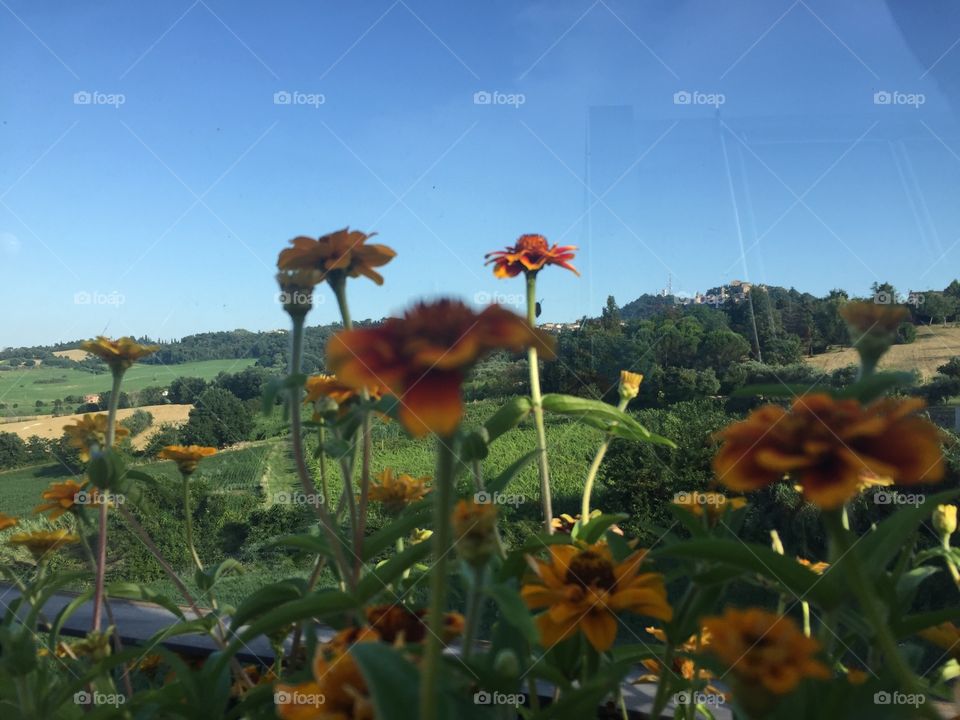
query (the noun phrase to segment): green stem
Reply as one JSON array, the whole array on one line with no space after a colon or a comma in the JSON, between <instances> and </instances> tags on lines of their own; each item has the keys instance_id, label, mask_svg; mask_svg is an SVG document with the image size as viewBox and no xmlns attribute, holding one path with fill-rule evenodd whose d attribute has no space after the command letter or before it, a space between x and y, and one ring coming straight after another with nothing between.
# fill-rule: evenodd
<instances>
[{"instance_id":1,"label":"green stem","mask_svg":"<svg viewBox=\"0 0 960 720\"><path fill-rule=\"evenodd\" d=\"M486 564L478 568L470 566L470 585L467 603L464 635L463 640L463 657L466 661L470 658L477 635L482 616L482 595L486 570Z\"/></svg>"},{"instance_id":2,"label":"green stem","mask_svg":"<svg viewBox=\"0 0 960 720\"><path fill-rule=\"evenodd\" d=\"M101 630L104 599L108 512L108 502L102 502L99 506L99 525L96 564L94 601L92 623L92 630L97 631ZM115 439L116 418L119 399L119 393L123 374L123 370L114 370L111 394L108 410L107 428L105 441L106 445L105 452L111 452Z\"/></svg>"},{"instance_id":3,"label":"green stem","mask_svg":"<svg viewBox=\"0 0 960 720\"><path fill-rule=\"evenodd\" d=\"M204 568L194 544L193 524L190 494L190 477L187 473L182 476L183 505L184 511L186 541L194 562L199 570L203 572Z\"/></svg>"},{"instance_id":4,"label":"green stem","mask_svg":"<svg viewBox=\"0 0 960 720\"><path fill-rule=\"evenodd\" d=\"M428 614L429 628L421 675L420 696L420 720L438 720L438 697L442 655L441 639L443 632L447 587L446 561L452 541L451 510L454 486L454 455L451 445L453 437L439 437L437 445L437 467L434 493L434 532L432 537L434 558L434 566L430 574L430 602Z\"/></svg>"},{"instance_id":5,"label":"green stem","mask_svg":"<svg viewBox=\"0 0 960 720\"><path fill-rule=\"evenodd\" d=\"M537 436L537 447L541 496L544 518L545 531L551 535L553 531L552 523L553 515L545 429L540 382L538 353L535 346L531 346L528 350L528 357L531 391L531 401L534 420ZM531 272L526 275L527 289L527 319L531 326L536 325L536 272Z\"/></svg>"},{"instance_id":6,"label":"green stem","mask_svg":"<svg viewBox=\"0 0 960 720\"><path fill-rule=\"evenodd\" d=\"M587 523L590 516L590 503L592 492L599 469L611 442L611 437L608 433L604 438L590 466L587 477L582 497L581 516L581 523ZM624 412L630 400L622 398L617 407L620 412Z\"/></svg>"}]
</instances>

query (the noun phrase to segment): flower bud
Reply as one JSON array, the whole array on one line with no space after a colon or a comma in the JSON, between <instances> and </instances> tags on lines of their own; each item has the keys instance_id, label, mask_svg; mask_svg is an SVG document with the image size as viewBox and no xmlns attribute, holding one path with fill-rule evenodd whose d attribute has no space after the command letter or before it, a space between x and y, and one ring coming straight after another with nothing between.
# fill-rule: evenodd
<instances>
[{"instance_id":1,"label":"flower bud","mask_svg":"<svg viewBox=\"0 0 960 720\"><path fill-rule=\"evenodd\" d=\"M943 539L949 538L957 529L957 505L944 505L942 504L937 506L933 513L932 519L934 527Z\"/></svg>"},{"instance_id":2,"label":"flower bud","mask_svg":"<svg viewBox=\"0 0 960 720\"><path fill-rule=\"evenodd\" d=\"M640 386L644 375L630 372L622 369L620 373L619 389L619 393L622 400L628 400L636 398L639 393Z\"/></svg>"},{"instance_id":3,"label":"flower bud","mask_svg":"<svg viewBox=\"0 0 960 720\"><path fill-rule=\"evenodd\" d=\"M457 553L468 563L476 567L483 566L495 552L497 547L496 525L497 505L490 503L477 503L473 501L460 500L453 511L453 528Z\"/></svg>"}]
</instances>

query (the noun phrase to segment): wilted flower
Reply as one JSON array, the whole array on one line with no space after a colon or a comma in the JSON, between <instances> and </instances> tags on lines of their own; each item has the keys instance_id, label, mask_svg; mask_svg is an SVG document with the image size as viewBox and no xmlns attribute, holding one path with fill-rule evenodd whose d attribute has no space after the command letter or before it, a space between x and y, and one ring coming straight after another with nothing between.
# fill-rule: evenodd
<instances>
[{"instance_id":1,"label":"wilted flower","mask_svg":"<svg viewBox=\"0 0 960 720\"><path fill-rule=\"evenodd\" d=\"M496 305L490 306L478 314L461 302L447 299L435 302L417 304L401 318L390 318L378 326L337 333L330 341L327 348L328 365L342 382L354 388L382 385L400 399L399 416L404 427L412 434L419 437L431 432L449 436L458 426L464 413L461 387L467 372L477 361L499 349L518 351L534 345L552 358L553 341L549 335L532 327L522 318Z\"/></svg>"},{"instance_id":2,"label":"wilted flower","mask_svg":"<svg viewBox=\"0 0 960 720\"><path fill-rule=\"evenodd\" d=\"M558 265L579 275L579 273L569 262L574 259L576 247L554 245L550 247L545 237L538 234L525 234L520 237L514 246L509 246L505 250L488 253L486 264L494 263L494 275L499 278L515 277L522 273L534 274L547 265Z\"/></svg>"},{"instance_id":3,"label":"wilted flower","mask_svg":"<svg viewBox=\"0 0 960 720\"><path fill-rule=\"evenodd\" d=\"M7 513L0 513L0 531L8 529L17 525L19 521L17 518L6 514Z\"/></svg>"},{"instance_id":4,"label":"wilted flower","mask_svg":"<svg viewBox=\"0 0 960 720\"><path fill-rule=\"evenodd\" d=\"M644 376L642 374L634 373L625 370L621 370L619 384L619 394L622 400L628 400L636 398L639 394L640 386Z\"/></svg>"},{"instance_id":5,"label":"wilted flower","mask_svg":"<svg viewBox=\"0 0 960 720\"><path fill-rule=\"evenodd\" d=\"M16 534L9 537L7 542L13 545L26 547L37 560L48 553L56 550L66 545L79 542L78 536L64 529L47 531L35 531Z\"/></svg>"},{"instance_id":6,"label":"wilted flower","mask_svg":"<svg viewBox=\"0 0 960 720\"><path fill-rule=\"evenodd\" d=\"M674 614L668 602L663 577L660 573L640 573L645 551L635 552L619 563L615 562L607 544L600 543L581 548L571 545L554 545L549 548L550 562L534 561L535 579L521 588L521 596L531 609L546 608L536 619L542 647L549 648L581 631L596 651L607 651L615 641L618 623L616 613L624 611L668 621Z\"/></svg>"},{"instance_id":7,"label":"wilted flower","mask_svg":"<svg viewBox=\"0 0 960 720\"><path fill-rule=\"evenodd\" d=\"M165 460L171 460L176 463L181 474L186 475L192 474L196 469L201 459L215 455L217 451L215 447L208 447L193 445L187 446L171 445L165 447L158 453L157 458Z\"/></svg>"},{"instance_id":8,"label":"wilted flower","mask_svg":"<svg viewBox=\"0 0 960 720\"><path fill-rule=\"evenodd\" d=\"M139 359L155 352L160 347L155 345L142 345L138 343L131 337L122 337L115 341L103 336L99 336L94 340L82 342L80 348L96 356L105 362L115 374L123 372Z\"/></svg>"},{"instance_id":9,"label":"wilted flower","mask_svg":"<svg viewBox=\"0 0 960 720\"><path fill-rule=\"evenodd\" d=\"M95 448L103 448L106 444L106 437L109 417L105 414L92 415L86 414L74 423L63 426L63 431L67 436L69 445L80 450L80 458L84 461L89 460L91 451ZM121 425L117 424L114 429L115 442L128 435L130 431Z\"/></svg>"},{"instance_id":10,"label":"wilted flower","mask_svg":"<svg viewBox=\"0 0 960 720\"><path fill-rule=\"evenodd\" d=\"M932 516L932 521L935 528L942 538L948 538L957 530L957 505L950 505L940 504L935 509Z\"/></svg>"},{"instance_id":11,"label":"wilted flower","mask_svg":"<svg viewBox=\"0 0 960 720\"><path fill-rule=\"evenodd\" d=\"M704 618L703 624L711 638L709 651L727 665L742 684L755 689L759 687L776 695L791 693L804 678L830 679L831 675L829 668L815 657L821 647L816 640L805 636L792 619L756 608L742 610L728 608L722 616ZM744 693L737 692L737 697L745 697Z\"/></svg>"},{"instance_id":12,"label":"wilted flower","mask_svg":"<svg viewBox=\"0 0 960 720\"><path fill-rule=\"evenodd\" d=\"M497 516L497 506L492 503L478 503L471 500L460 500L455 506L452 517L454 536L454 543L457 553L466 561L474 565L482 565L496 552L497 546L496 524Z\"/></svg>"},{"instance_id":13,"label":"wilted flower","mask_svg":"<svg viewBox=\"0 0 960 720\"><path fill-rule=\"evenodd\" d=\"M888 477L904 484L940 482L945 472L937 428L925 419L912 415L923 406L922 400L885 398L864 407L854 399L834 399L830 395L817 393L798 397L789 411L775 405L767 405L752 412L746 420L731 424L716 435L725 441L712 462L718 479L729 488L740 491L754 490L770 485L788 474L794 475L806 499L825 509L837 508L858 493L870 477Z\"/></svg>"},{"instance_id":14,"label":"wilted flower","mask_svg":"<svg viewBox=\"0 0 960 720\"><path fill-rule=\"evenodd\" d=\"M41 493L41 499L48 501L35 507L33 513L39 513L49 512L49 518L52 522L75 506L77 494L83 491L85 484L81 484L71 480L60 483L52 483L49 488Z\"/></svg>"},{"instance_id":15,"label":"wilted flower","mask_svg":"<svg viewBox=\"0 0 960 720\"><path fill-rule=\"evenodd\" d=\"M369 500L381 502L388 513L397 514L411 503L421 499L430 491L429 483L430 477L415 478L407 474L395 475L393 469L387 468L374 478L369 487Z\"/></svg>"},{"instance_id":16,"label":"wilted flower","mask_svg":"<svg viewBox=\"0 0 960 720\"><path fill-rule=\"evenodd\" d=\"M303 317L313 308L313 294L315 285L322 281L323 275L316 271L312 270L293 269L295 270L282 270L275 276L281 291L279 299L285 311L293 317Z\"/></svg>"},{"instance_id":17,"label":"wilted flower","mask_svg":"<svg viewBox=\"0 0 960 720\"><path fill-rule=\"evenodd\" d=\"M366 244L367 240L375 235L345 228L315 239L304 236L299 236L290 241L292 246L281 251L278 258L278 267L281 271L300 270L309 270L318 272L317 282L321 282L336 277L358 277L362 275L369 278L379 285L383 285L383 277L372 268L385 265L396 256L395 251L383 244Z\"/></svg>"}]
</instances>

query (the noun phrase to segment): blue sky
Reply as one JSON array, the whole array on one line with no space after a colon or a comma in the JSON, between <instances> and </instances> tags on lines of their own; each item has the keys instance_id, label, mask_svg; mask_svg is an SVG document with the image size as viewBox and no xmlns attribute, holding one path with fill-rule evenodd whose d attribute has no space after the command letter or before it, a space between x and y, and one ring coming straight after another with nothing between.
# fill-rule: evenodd
<instances>
[{"instance_id":1,"label":"blue sky","mask_svg":"<svg viewBox=\"0 0 960 720\"><path fill-rule=\"evenodd\" d=\"M427 0L261 3L212 1L60 3L1 0L0 303L8 309L0 326L0 346L54 342L103 333L171 339L202 330L285 327L272 276L277 253L296 234L316 235L348 225L373 232L399 252L381 289L362 279L350 285L355 317L383 317L423 296L454 294L473 301L521 299L522 281L494 281L482 257L528 231L579 247L580 277L558 270L540 275L546 322L596 314L609 293L622 303L667 285L687 294L738 278L824 293L836 286L864 294L873 281L890 280L903 289L941 288L960 272L960 137L956 121L960 28L957 11L943 1L928 15L916 15L911 3L759 0L722 4L700 0L451 3ZM336 306L327 294L309 321L334 321ZM499 93L496 103L476 104L475 93ZM300 93L290 105L274 102L281 92Z\"/></svg>"}]
</instances>

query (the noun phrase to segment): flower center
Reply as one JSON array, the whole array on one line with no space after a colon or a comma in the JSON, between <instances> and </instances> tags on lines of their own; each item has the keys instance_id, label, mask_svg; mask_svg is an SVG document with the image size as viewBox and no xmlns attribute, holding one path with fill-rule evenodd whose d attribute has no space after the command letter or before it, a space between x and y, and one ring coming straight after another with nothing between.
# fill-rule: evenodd
<instances>
[{"instance_id":1,"label":"flower center","mask_svg":"<svg viewBox=\"0 0 960 720\"><path fill-rule=\"evenodd\" d=\"M546 239L541 235L522 235L517 242L516 249L522 251L546 251L548 247Z\"/></svg>"},{"instance_id":2,"label":"flower center","mask_svg":"<svg viewBox=\"0 0 960 720\"><path fill-rule=\"evenodd\" d=\"M616 579L613 566L608 559L590 550L580 553L571 560L566 576L566 583L579 585L586 589L592 586L609 590L613 588L616 583Z\"/></svg>"}]
</instances>

